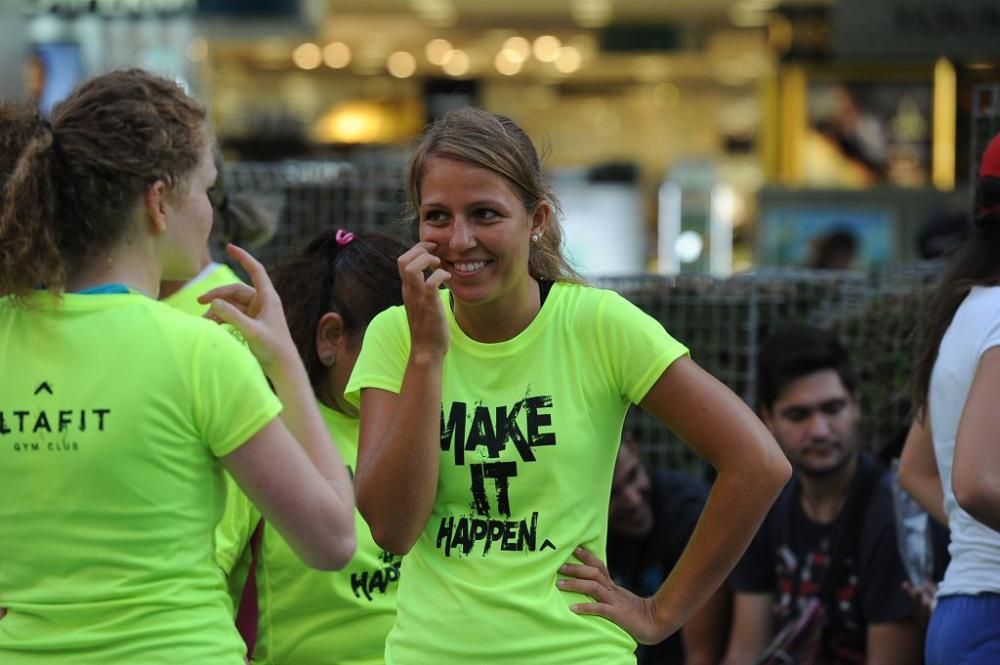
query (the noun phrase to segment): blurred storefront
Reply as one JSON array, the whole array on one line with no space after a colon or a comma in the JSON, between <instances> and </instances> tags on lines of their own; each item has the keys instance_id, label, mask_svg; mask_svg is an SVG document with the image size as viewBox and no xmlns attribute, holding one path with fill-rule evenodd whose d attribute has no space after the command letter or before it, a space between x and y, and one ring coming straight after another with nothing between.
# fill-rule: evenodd
<instances>
[{"instance_id":1,"label":"blurred storefront","mask_svg":"<svg viewBox=\"0 0 1000 665\"><path fill-rule=\"evenodd\" d=\"M851 0L780 3L776 0L530 0L21 0L19 62L0 71L5 97L32 97L44 110L81 77L119 66L144 66L177 77L206 102L228 159L239 161L401 159L408 142L427 122L454 105L472 103L514 117L547 151L546 162L564 202L569 249L583 271L603 275L648 271L727 274L759 265L815 265L822 247L840 242L854 253L833 266L861 269L918 257L916 239L929 219L958 218L968 206L968 176L973 160L972 87L1000 78L994 38L1000 28L1000 9L991 0L970 0L957 8L943 0ZM10 21L4 53L12 55ZM8 90L19 79L24 95Z\"/></svg>"}]
</instances>

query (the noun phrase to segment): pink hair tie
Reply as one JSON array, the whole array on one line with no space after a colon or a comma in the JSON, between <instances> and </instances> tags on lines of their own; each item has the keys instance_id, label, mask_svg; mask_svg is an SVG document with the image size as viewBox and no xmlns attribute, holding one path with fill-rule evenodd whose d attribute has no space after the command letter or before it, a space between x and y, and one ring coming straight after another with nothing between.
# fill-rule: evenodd
<instances>
[{"instance_id":1,"label":"pink hair tie","mask_svg":"<svg viewBox=\"0 0 1000 665\"><path fill-rule=\"evenodd\" d=\"M342 229L338 229L335 235L335 239L338 245L342 247L346 246L355 239L355 235L352 232L346 231Z\"/></svg>"}]
</instances>

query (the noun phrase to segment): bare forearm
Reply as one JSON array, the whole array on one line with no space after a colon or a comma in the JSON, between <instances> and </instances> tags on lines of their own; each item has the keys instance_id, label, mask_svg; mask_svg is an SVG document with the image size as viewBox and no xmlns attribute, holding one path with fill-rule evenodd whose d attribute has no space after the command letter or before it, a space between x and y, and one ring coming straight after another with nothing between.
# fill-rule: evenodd
<instances>
[{"instance_id":1,"label":"bare forearm","mask_svg":"<svg viewBox=\"0 0 1000 665\"><path fill-rule=\"evenodd\" d=\"M316 399L303 366L296 358L276 362L268 373L276 393L283 404L282 421L299 443L319 473L334 492L339 503L341 522L353 524L354 496L353 485L345 464L332 442L324 421L316 405Z\"/></svg>"},{"instance_id":2,"label":"bare forearm","mask_svg":"<svg viewBox=\"0 0 1000 665\"><path fill-rule=\"evenodd\" d=\"M670 576L654 597L658 616L671 617L681 624L720 587L741 557L787 478L787 463L770 466L764 465L756 466L753 474L734 470L720 471L698 523L685 550Z\"/></svg>"},{"instance_id":3,"label":"bare forearm","mask_svg":"<svg viewBox=\"0 0 1000 665\"><path fill-rule=\"evenodd\" d=\"M403 382L394 410L381 434L373 438L373 445L365 446L363 457L359 459L357 477L359 508L370 526L376 542L389 551L402 554L410 549L423 529L432 510L436 494L440 448L440 424L442 359L411 356L404 374Z\"/></svg>"},{"instance_id":4,"label":"bare forearm","mask_svg":"<svg viewBox=\"0 0 1000 665\"><path fill-rule=\"evenodd\" d=\"M912 496L916 502L936 520L945 526L949 523L943 505L943 491L936 461L930 429L925 414L921 413L912 423L905 442L900 459L899 472L899 481L904 490Z\"/></svg>"},{"instance_id":5,"label":"bare forearm","mask_svg":"<svg viewBox=\"0 0 1000 665\"><path fill-rule=\"evenodd\" d=\"M948 520L943 507L943 490L939 478L936 474L931 477L914 473L906 473L905 469L901 467L899 480L902 487L928 514L941 524L947 526Z\"/></svg>"}]
</instances>

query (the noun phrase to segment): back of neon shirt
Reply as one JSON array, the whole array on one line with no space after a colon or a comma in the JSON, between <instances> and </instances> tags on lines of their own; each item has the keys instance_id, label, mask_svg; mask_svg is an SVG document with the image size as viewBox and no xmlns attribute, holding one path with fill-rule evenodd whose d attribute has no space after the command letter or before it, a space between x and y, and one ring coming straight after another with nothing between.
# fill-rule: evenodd
<instances>
[{"instance_id":1,"label":"back of neon shirt","mask_svg":"<svg viewBox=\"0 0 1000 665\"><path fill-rule=\"evenodd\" d=\"M0 622L0 662L79 662L128 663L187 662L242 663L242 645L229 617L222 575L213 562L213 530L221 512L224 491L218 458L233 451L281 411L252 355L216 324L179 313L142 295L65 295L61 301L41 292L32 297L28 307L14 307L8 298L0 302L0 455L0 604L10 611Z\"/></svg>"}]
</instances>

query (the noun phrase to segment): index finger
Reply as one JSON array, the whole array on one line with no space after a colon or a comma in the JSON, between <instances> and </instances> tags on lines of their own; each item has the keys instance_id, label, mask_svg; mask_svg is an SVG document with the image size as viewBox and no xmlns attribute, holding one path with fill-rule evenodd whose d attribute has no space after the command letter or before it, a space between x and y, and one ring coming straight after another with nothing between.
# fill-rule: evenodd
<instances>
[{"instance_id":1,"label":"index finger","mask_svg":"<svg viewBox=\"0 0 1000 665\"><path fill-rule=\"evenodd\" d=\"M271 281L263 265L253 257L250 253L234 244L231 243L226 246L227 253L239 263L249 275L254 286L261 290L261 287L271 288Z\"/></svg>"},{"instance_id":2,"label":"index finger","mask_svg":"<svg viewBox=\"0 0 1000 665\"><path fill-rule=\"evenodd\" d=\"M248 285L241 283L235 283L214 288L198 296L197 301L203 304L207 304L217 298L229 300L234 300L246 304L250 302L255 292L254 288Z\"/></svg>"},{"instance_id":3,"label":"index finger","mask_svg":"<svg viewBox=\"0 0 1000 665\"><path fill-rule=\"evenodd\" d=\"M426 253L431 253L431 251L437 247L436 243L428 241L420 241L408 250L398 257L398 263L402 266L407 265L415 259L416 257Z\"/></svg>"},{"instance_id":4,"label":"index finger","mask_svg":"<svg viewBox=\"0 0 1000 665\"><path fill-rule=\"evenodd\" d=\"M577 546L574 551L574 555L584 563L597 569L603 572L606 571L605 563L598 557L587 549L582 546Z\"/></svg>"}]
</instances>

